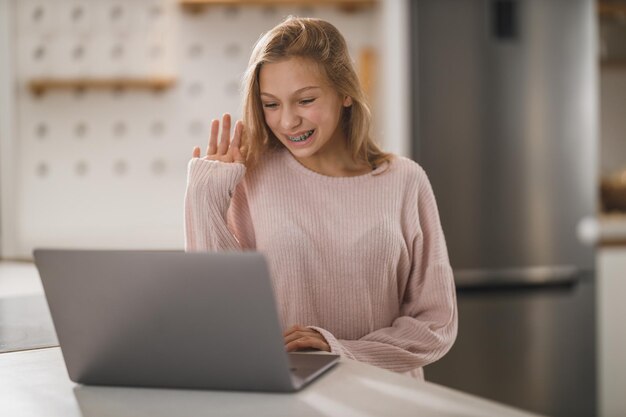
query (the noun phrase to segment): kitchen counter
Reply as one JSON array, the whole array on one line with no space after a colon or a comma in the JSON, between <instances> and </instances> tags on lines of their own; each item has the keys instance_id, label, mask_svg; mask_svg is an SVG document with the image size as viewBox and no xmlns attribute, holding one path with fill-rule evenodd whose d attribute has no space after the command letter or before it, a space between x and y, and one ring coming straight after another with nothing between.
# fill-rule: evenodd
<instances>
[{"instance_id":1,"label":"kitchen counter","mask_svg":"<svg viewBox=\"0 0 626 417\"><path fill-rule=\"evenodd\" d=\"M74 384L68 377L59 347L44 348L56 341L37 271L32 264L0 263L0 305L1 321L13 328L12 332L0 331L0 345L13 343L12 352L0 353L0 416L23 417L72 417L127 416L140 417L213 415L218 416L339 416L343 417L394 416L478 416L519 417L536 415L432 383L421 381L362 363L342 358L338 365L302 391L295 394L279 394L133 388L91 387ZM17 343L7 339L12 334L27 335Z\"/></svg>"},{"instance_id":2,"label":"kitchen counter","mask_svg":"<svg viewBox=\"0 0 626 417\"><path fill-rule=\"evenodd\" d=\"M14 262L2 261L0 264L0 299L8 297L17 296L43 295L43 288L38 273L33 263L29 262Z\"/></svg>"},{"instance_id":3,"label":"kitchen counter","mask_svg":"<svg viewBox=\"0 0 626 417\"><path fill-rule=\"evenodd\" d=\"M0 415L15 417L89 417L112 416L120 417L197 416L285 416L312 417L335 416L339 417L400 416L462 416L528 417L532 414L431 383L417 381L411 378L358 362L342 358L337 366L305 389L295 394L246 393L238 392L102 387L77 386L68 379L59 348L44 349L0 354L0 367L2 374L0 381Z\"/></svg>"},{"instance_id":4,"label":"kitchen counter","mask_svg":"<svg viewBox=\"0 0 626 417\"><path fill-rule=\"evenodd\" d=\"M626 416L626 398L623 394L623 388L626 384L626 329L623 324L626 313L626 305L624 298L626 290L626 214L608 214L595 218L587 218L580 222L578 230L581 241L597 247L596 262L597 338L598 388L599 417Z\"/></svg>"},{"instance_id":5,"label":"kitchen counter","mask_svg":"<svg viewBox=\"0 0 626 417\"><path fill-rule=\"evenodd\" d=\"M584 243L591 245L611 246L618 245L626 246L626 214L604 214L598 217L588 217L582 220L578 226L578 235L580 240Z\"/></svg>"},{"instance_id":6,"label":"kitchen counter","mask_svg":"<svg viewBox=\"0 0 626 417\"><path fill-rule=\"evenodd\" d=\"M601 226L600 242L607 242L619 240L626 245L626 214L606 214L601 216L599 221Z\"/></svg>"},{"instance_id":7,"label":"kitchen counter","mask_svg":"<svg viewBox=\"0 0 626 417\"><path fill-rule=\"evenodd\" d=\"M58 342L44 296L40 294L0 298L0 353L47 347L57 346Z\"/></svg>"},{"instance_id":8,"label":"kitchen counter","mask_svg":"<svg viewBox=\"0 0 626 417\"><path fill-rule=\"evenodd\" d=\"M0 262L0 353L30 349L49 347L58 345L57 339L38 274L32 263L20 262Z\"/></svg>"}]
</instances>

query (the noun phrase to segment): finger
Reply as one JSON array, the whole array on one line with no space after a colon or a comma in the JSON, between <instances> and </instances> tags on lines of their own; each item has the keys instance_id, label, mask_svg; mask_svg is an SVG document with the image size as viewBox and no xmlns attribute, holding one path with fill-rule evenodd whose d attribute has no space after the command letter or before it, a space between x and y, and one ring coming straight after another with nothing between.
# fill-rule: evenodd
<instances>
[{"instance_id":1,"label":"finger","mask_svg":"<svg viewBox=\"0 0 626 417\"><path fill-rule=\"evenodd\" d=\"M241 138L243 127L243 123L239 120L238 120L235 125L233 136L232 140L230 144L231 147L240 147L241 145Z\"/></svg>"},{"instance_id":2,"label":"finger","mask_svg":"<svg viewBox=\"0 0 626 417\"><path fill-rule=\"evenodd\" d=\"M327 350L327 344L318 339L312 338L302 338L287 344L286 349L288 352L310 348L321 350Z\"/></svg>"},{"instance_id":3,"label":"finger","mask_svg":"<svg viewBox=\"0 0 626 417\"><path fill-rule=\"evenodd\" d=\"M285 331L283 332L283 336L286 336L291 333L295 331L298 326L297 325L293 325L295 326L292 326Z\"/></svg>"},{"instance_id":4,"label":"finger","mask_svg":"<svg viewBox=\"0 0 626 417\"><path fill-rule=\"evenodd\" d=\"M209 141L207 151L207 155L213 155L217 153L217 140L219 129L219 121L214 119L211 123L211 128Z\"/></svg>"},{"instance_id":5,"label":"finger","mask_svg":"<svg viewBox=\"0 0 626 417\"><path fill-rule=\"evenodd\" d=\"M299 346L296 342L299 340L306 340L313 345L307 346L313 348L329 352L332 352L329 344L325 337L320 333L316 330L307 327L295 326L294 327L304 330L298 330L285 337L285 346L289 346L292 349L294 345ZM304 347L299 347L301 349Z\"/></svg>"},{"instance_id":6,"label":"finger","mask_svg":"<svg viewBox=\"0 0 626 417\"><path fill-rule=\"evenodd\" d=\"M299 325L293 325L283 333L283 336L287 336L292 333L298 331L302 331L308 329Z\"/></svg>"},{"instance_id":7,"label":"finger","mask_svg":"<svg viewBox=\"0 0 626 417\"><path fill-rule=\"evenodd\" d=\"M222 120L222 125L221 138L220 142L218 146L218 153L221 155L225 155L228 150L230 142L230 138L231 120L230 114L224 113Z\"/></svg>"},{"instance_id":8,"label":"finger","mask_svg":"<svg viewBox=\"0 0 626 417\"><path fill-rule=\"evenodd\" d=\"M290 334L284 337L285 343L286 344L291 342L300 338L316 338L320 340L325 340L322 335L316 332L309 330L307 331L297 331Z\"/></svg>"},{"instance_id":9,"label":"finger","mask_svg":"<svg viewBox=\"0 0 626 417\"><path fill-rule=\"evenodd\" d=\"M195 158L199 158L200 156L201 151L200 147L197 146L193 148L192 157Z\"/></svg>"},{"instance_id":10,"label":"finger","mask_svg":"<svg viewBox=\"0 0 626 417\"><path fill-rule=\"evenodd\" d=\"M296 331L284 336L284 344L286 344L286 345L292 342L301 338L306 337L304 336L306 335L299 331Z\"/></svg>"},{"instance_id":11,"label":"finger","mask_svg":"<svg viewBox=\"0 0 626 417\"><path fill-rule=\"evenodd\" d=\"M239 162L244 162L245 160L244 156L242 155L240 147L241 147L242 136L243 128L243 124L241 121L237 121L235 125L234 133L233 138L230 145L231 150L234 161Z\"/></svg>"},{"instance_id":12,"label":"finger","mask_svg":"<svg viewBox=\"0 0 626 417\"><path fill-rule=\"evenodd\" d=\"M286 344L285 348L288 352L293 351L305 349L313 347L312 345L313 341L309 339L305 338L300 338L298 339L293 341L287 344Z\"/></svg>"}]
</instances>

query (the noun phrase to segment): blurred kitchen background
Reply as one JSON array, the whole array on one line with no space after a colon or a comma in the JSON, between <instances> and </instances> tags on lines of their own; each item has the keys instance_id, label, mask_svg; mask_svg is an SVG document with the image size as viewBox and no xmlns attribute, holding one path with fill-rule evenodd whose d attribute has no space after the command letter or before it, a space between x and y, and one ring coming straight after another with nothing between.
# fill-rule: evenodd
<instances>
[{"instance_id":1,"label":"blurred kitchen background","mask_svg":"<svg viewBox=\"0 0 626 417\"><path fill-rule=\"evenodd\" d=\"M211 119L227 112L240 115L240 81L255 39L290 14L328 19L344 33L357 68L372 102L375 119L374 133L387 150L411 157L424 166L434 187L456 277L459 308L459 337L448 355L425 370L427 380L539 413L552 416L626 415L626 400L619 390L626 386L626 315L621 298L626 292L626 173L626 1L562 0L338 0L334 1L86 0L0 0L0 257L0 284L21 285L6 275L29 267L33 247L129 248L180 249L183 243L183 201L187 162L194 146L205 144ZM48 323L36 322L46 309L40 297L28 296L28 313L0 290L0 352L55 342ZM19 329L12 320L18 313L23 321Z\"/></svg>"}]
</instances>

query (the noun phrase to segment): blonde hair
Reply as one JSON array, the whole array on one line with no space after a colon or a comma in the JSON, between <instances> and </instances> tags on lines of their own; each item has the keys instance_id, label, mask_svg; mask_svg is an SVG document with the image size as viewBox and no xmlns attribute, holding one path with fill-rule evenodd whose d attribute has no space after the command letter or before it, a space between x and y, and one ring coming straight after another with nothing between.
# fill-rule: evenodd
<instances>
[{"instance_id":1,"label":"blonde hair","mask_svg":"<svg viewBox=\"0 0 626 417\"><path fill-rule=\"evenodd\" d=\"M246 165L254 166L266 152L283 146L266 124L260 97L259 75L262 64L278 62L292 57L307 58L317 63L330 84L341 97L349 96L352 100L352 106L342 108L341 123L354 161L366 163L373 169L392 159L391 154L383 152L370 136L371 114L367 100L351 61L345 40L337 28L324 20L309 18L298 18L290 16L259 39L254 48L243 81L243 120L245 127L244 142L248 150Z\"/></svg>"}]
</instances>

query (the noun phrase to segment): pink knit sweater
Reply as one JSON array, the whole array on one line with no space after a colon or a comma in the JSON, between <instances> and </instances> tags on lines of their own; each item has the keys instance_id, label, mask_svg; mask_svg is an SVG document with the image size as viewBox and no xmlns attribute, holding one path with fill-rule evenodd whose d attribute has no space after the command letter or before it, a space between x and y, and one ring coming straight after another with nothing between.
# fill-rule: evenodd
<instances>
[{"instance_id":1,"label":"pink knit sweater","mask_svg":"<svg viewBox=\"0 0 626 417\"><path fill-rule=\"evenodd\" d=\"M422 367L442 357L452 347L457 331L457 314L454 282L432 189L423 169L413 161L399 157L369 173L354 177L328 177L309 170L284 149L271 154L256 168L247 172L243 164L192 159L189 164L187 188L185 199L186 251L258 250L267 257L283 330L295 324L312 327L323 335L334 353L423 379Z\"/></svg>"}]
</instances>

